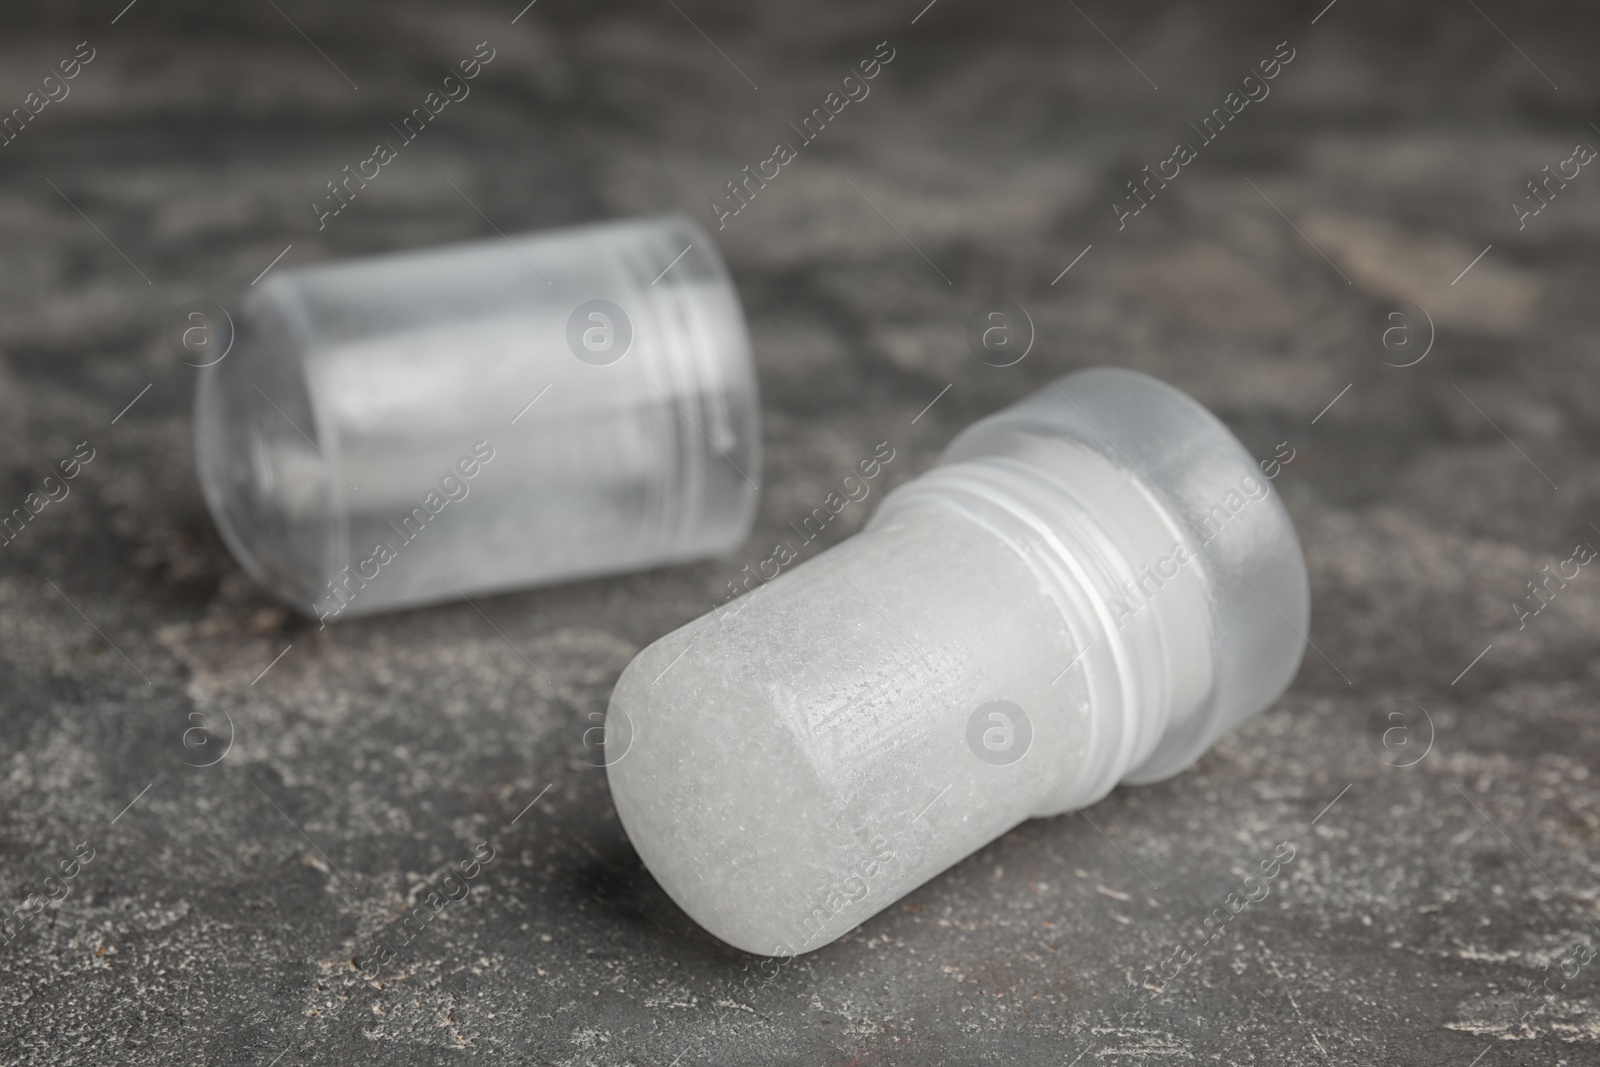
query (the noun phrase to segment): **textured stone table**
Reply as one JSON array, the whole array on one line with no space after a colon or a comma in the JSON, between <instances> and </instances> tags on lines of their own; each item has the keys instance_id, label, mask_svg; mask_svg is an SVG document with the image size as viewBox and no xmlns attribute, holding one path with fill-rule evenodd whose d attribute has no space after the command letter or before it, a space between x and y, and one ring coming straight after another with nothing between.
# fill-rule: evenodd
<instances>
[{"instance_id":1,"label":"textured stone table","mask_svg":"<svg viewBox=\"0 0 1600 1067\"><path fill-rule=\"evenodd\" d=\"M0 108L66 84L0 146L0 509L9 514L85 441L94 458L0 553L0 891L13 909L31 893L66 892L0 948L0 1061L7 1063L451 1063L626 1064L1243 1063L1600 1063L1600 982L1583 946L1597 943L1600 578L1584 565L1535 616L1526 584L1600 538L1600 338L1594 313L1600 181L1592 166L1514 211L1528 181L1599 141L1594 18L1554 4L1029 4L738 5L697 0L630 5L244 2L12 2L0 20ZM766 967L713 941L675 908L636 860L583 740L589 717L634 651L699 613L881 439L896 447L890 484L924 470L957 429L1071 369L1103 362L1159 374L1213 406L1263 459L1288 442L1279 485L1302 531L1314 585L1313 650L1288 696L1170 783L1118 791L1087 814L1025 824L824 951ZM894 58L718 235L746 301L764 384L767 452L757 533L732 559L335 625L323 631L280 610L244 577L215 534L196 489L189 438L193 375L160 340L166 314L185 299L231 300L266 268L612 217L681 209L714 226L706 201L781 140L885 40ZM496 55L479 78L322 230L311 203L484 40ZM465 903L448 907L369 985L350 964L483 840L495 850ZM1157 995L1135 986L1283 841L1296 858ZM979 363L963 340L968 314L991 298L1026 307L1038 334L1028 358L1003 370ZM1385 365L1367 339L1369 315L1386 298L1420 304L1433 323L1427 358L1405 369ZM1170 158L1179 139L1196 152L1135 216L1126 183ZM1226 95L1279 50L1294 56L1236 117ZM41 81L83 41L91 58L69 83ZM841 514L829 543L860 527L872 501ZM1193 126L1220 106L1229 122L1207 142ZM211 724L210 747L183 744L186 730Z\"/></svg>"}]
</instances>

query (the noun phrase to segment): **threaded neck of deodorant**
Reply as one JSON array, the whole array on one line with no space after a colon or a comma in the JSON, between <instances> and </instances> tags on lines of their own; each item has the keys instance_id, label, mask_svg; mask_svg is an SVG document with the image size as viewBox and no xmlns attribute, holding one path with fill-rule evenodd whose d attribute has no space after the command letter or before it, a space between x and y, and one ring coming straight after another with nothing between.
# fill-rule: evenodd
<instances>
[{"instance_id":1,"label":"threaded neck of deodorant","mask_svg":"<svg viewBox=\"0 0 1600 1067\"><path fill-rule=\"evenodd\" d=\"M1159 542L1165 531L1134 533L1125 513L1118 522L1091 496L1075 489L1063 472L1078 472L1090 486L1113 484L1123 476L1090 451L1050 441L1057 452L1049 469L1036 460L1007 455L990 455L940 466L889 495L874 520L874 525L909 507L934 507L952 509L990 532L1024 561L1055 608L1069 637L1052 663L1038 665L1050 677L1082 670L1089 704L1083 762L1076 768L1061 767L1045 812L1078 809L1100 799L1153 752L1172 718L1205 695L1194 693L1197 671L1174 671L1175 643L1170 632L1194 606L1176 595L1165 605L1157 595L1133 608L1129 602L1142 579L1140 543ZM1062 685L1062 705L1072 699L1076 687Z\"/></svg>"}]
</instances>

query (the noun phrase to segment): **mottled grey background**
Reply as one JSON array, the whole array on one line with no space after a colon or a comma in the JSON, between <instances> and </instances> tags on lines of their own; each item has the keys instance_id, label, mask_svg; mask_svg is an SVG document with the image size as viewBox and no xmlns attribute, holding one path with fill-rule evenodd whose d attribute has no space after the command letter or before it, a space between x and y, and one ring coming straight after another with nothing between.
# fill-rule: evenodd
<instances>
[{"instance_id":1,"label":"mottled grey background","mask_svg":"<svg viewBox=\"0 0 1600 1067\"><path fill-rule=\"evenodd\" d=\"M69 891L0 951L0 1061L8 1063L424 1063L651 1064L1222 1063L1496 1065L1600 1062L1600 961L1543 1004L1519 988L1596 933L1599 576L1587 568L1519 632L1512 601L1600 525L1600 340L1594 315L1600 175L1588 167L1519 233L1511 206L1527 179L1600 138L1595 15L1555 3L1262 3L764 4L663 0L635 4L501 3L136 2L8 3L0 22L0 108L9 109L84 38L97 58L0 156L0 510L10 511L81 440L98 450L71 492L0 552L0 891L14 908L80 840L97 850ZM1217 410L1260 457L1287 440L1297 456L1277 481L1301 529L1313 578L1315 651L1286 697L1171 783L1118 791L1088 814L1025 824L832 946L766 975L687 921L638 864L583 744L584 715L641 646L699 613L880 439L897 447L890 483L924 470L957 429L1074 367L1126 364L1174 382ZM711 220L704 201L887 38L896 60L719 238L746 302L763 380L767 458L758 532L733 559L484 600L397 615L315 629L264 598L228 556L203 509L189 451L193 373L162 345L162 320L183 299L230 300L286 247L285 266L490 235L449 178L507 232L674 209ZM1117 192L1285 39L1297 57L1255 104L1122 233L1111 216ZM483 39L496 61L349 209L318 234L309 203ZM1282 840L1298 849L1267 900L1246 912L1136 1020L1132 982ZM418 889L487 838L499 849L468 903L436 919L377 988L350 966ZM1422 304L1438 329L1428 359L1403 371L1382 365L1362 339L1370 308L1389 297ZM1038 326L1037 346L1017 367L984 367L964 345L966 316L993 298L1022 304ZM1421 763L1387 767L1369 719L1423 708L1437 733ZM203 770L180 740L194 712L237 728L227 759ZM869 510L852 505L827 537L845 537Z\"/></svg>"}]
</instances>

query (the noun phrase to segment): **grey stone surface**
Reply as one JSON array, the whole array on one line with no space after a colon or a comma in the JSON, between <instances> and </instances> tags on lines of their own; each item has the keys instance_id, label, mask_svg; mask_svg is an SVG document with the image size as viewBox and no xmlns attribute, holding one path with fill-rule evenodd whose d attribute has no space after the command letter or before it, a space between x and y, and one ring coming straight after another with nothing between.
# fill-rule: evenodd
<instances>
[{"instance_id":1,"label":"grey stone surface","mask_svg":"<svg viewBox=\"0 0 1600 1067\"><path fill-rule=\"evenodd\" d=\"M0 555L0 891L14 908L84 841L94 858L0 954L0 1061L7 1063L500 1063L585 1064L1283 1063L1536 1064L1600 1062L1600 985L1592 962L1542 1000L1523 990L1599 939L1596 864L1600 580L1587 566L1520 630L1512 604L1584 539L1600 545L1596 279L1600 176L1587 166L1520 230L1510 205L1528 180L1599 138L1593 14L1547 4L1112 4L740 5L702 0L622 6L502 3L340 3L8 3L0 19L0 109L13 108L86 38L96 58L0 152L0 509L9 512L84 440L95 459ZM641 646L700 612L880 439L897 447L890 483L924 470L957 429L1075 367L1129 365L1168 379L1215 408L1262 458L1286 440L1296 455L1277 480L1303 533L1314 586L1313 651L1285 699L1168 784L1118 791L1088 813L1022 825L832 946L777 967L722 947L679 913L637 861L584 746L585 714ZM766 488L756 534L735 558L484 601L380 617L319 630L279 609L244 577L215 534L194 483L189 414L194 375L159 340L167 311L192 297L231 301L283 248L294 265L492 234L447 178L507 232L670 209L696 214L742 165L755 163L884 39L896 58L719 236L747 304L765 389ZM482 40L497 50L483 77L321 232L309 203ZM1284 39L1296 58L1122 231L1110 205ZM351 969L383 929L484 840L497 857L374 985ZM1140 1012L1139 982L1283 840L1296 858ZM1027 307L1039 342L1016 367L983 366L962 340L967 314L991 298ZM1372 306L1396 297L1425 307L1438 335L1421 364L1385 367L1363 339ZM232 747L214 767L182 742L196 715L232 726ZM857 529L868 509L851 506L828 539Z\"/></svg>"}]
</instances>

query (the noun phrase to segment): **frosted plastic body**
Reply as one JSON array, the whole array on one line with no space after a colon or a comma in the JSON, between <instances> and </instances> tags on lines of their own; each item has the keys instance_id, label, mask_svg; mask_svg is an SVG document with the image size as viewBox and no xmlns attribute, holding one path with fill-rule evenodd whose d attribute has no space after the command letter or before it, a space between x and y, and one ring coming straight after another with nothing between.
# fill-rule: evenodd
<instances>
[{"instance_id":1,"label":"frosted plastic body","mask_svg":"<svg viewBox=\"0 0 1600 1067\"><path fill-rule=\"evenodd\" d=\"M619 222L273 273L241 301L235 350L202 371L196 398L197 467L207 503L228 546L252 576L298 609L324 619L719 554L743 542L754 519L759 475L759 402L743 314L721 259L707 234L685 219L669 217Z\"/></svg>"},{"instance_id":2,"label":"frosted plastic body","mask_svg":"<svg viewBox=\"0 0 1600 1067\"><path fill-rule=\"evenodd\" d=\"M607 767L615 805L636 849L667 893L710 932L739 948L772 956L801 953L829 942L1024 819L1087 807L1120 782L1148 782L1180 772L1225 731L1277 699L1299 666L1310 607L1304 561L1291 522L1266 477L1223 425L1188 397L1142 374L1099 368L1074 374L958 436L937 467L890 493L864 532L647 647L626 669L613 693L607 738L626 723L632 744Z\"/></svg>"}]
</instances>

